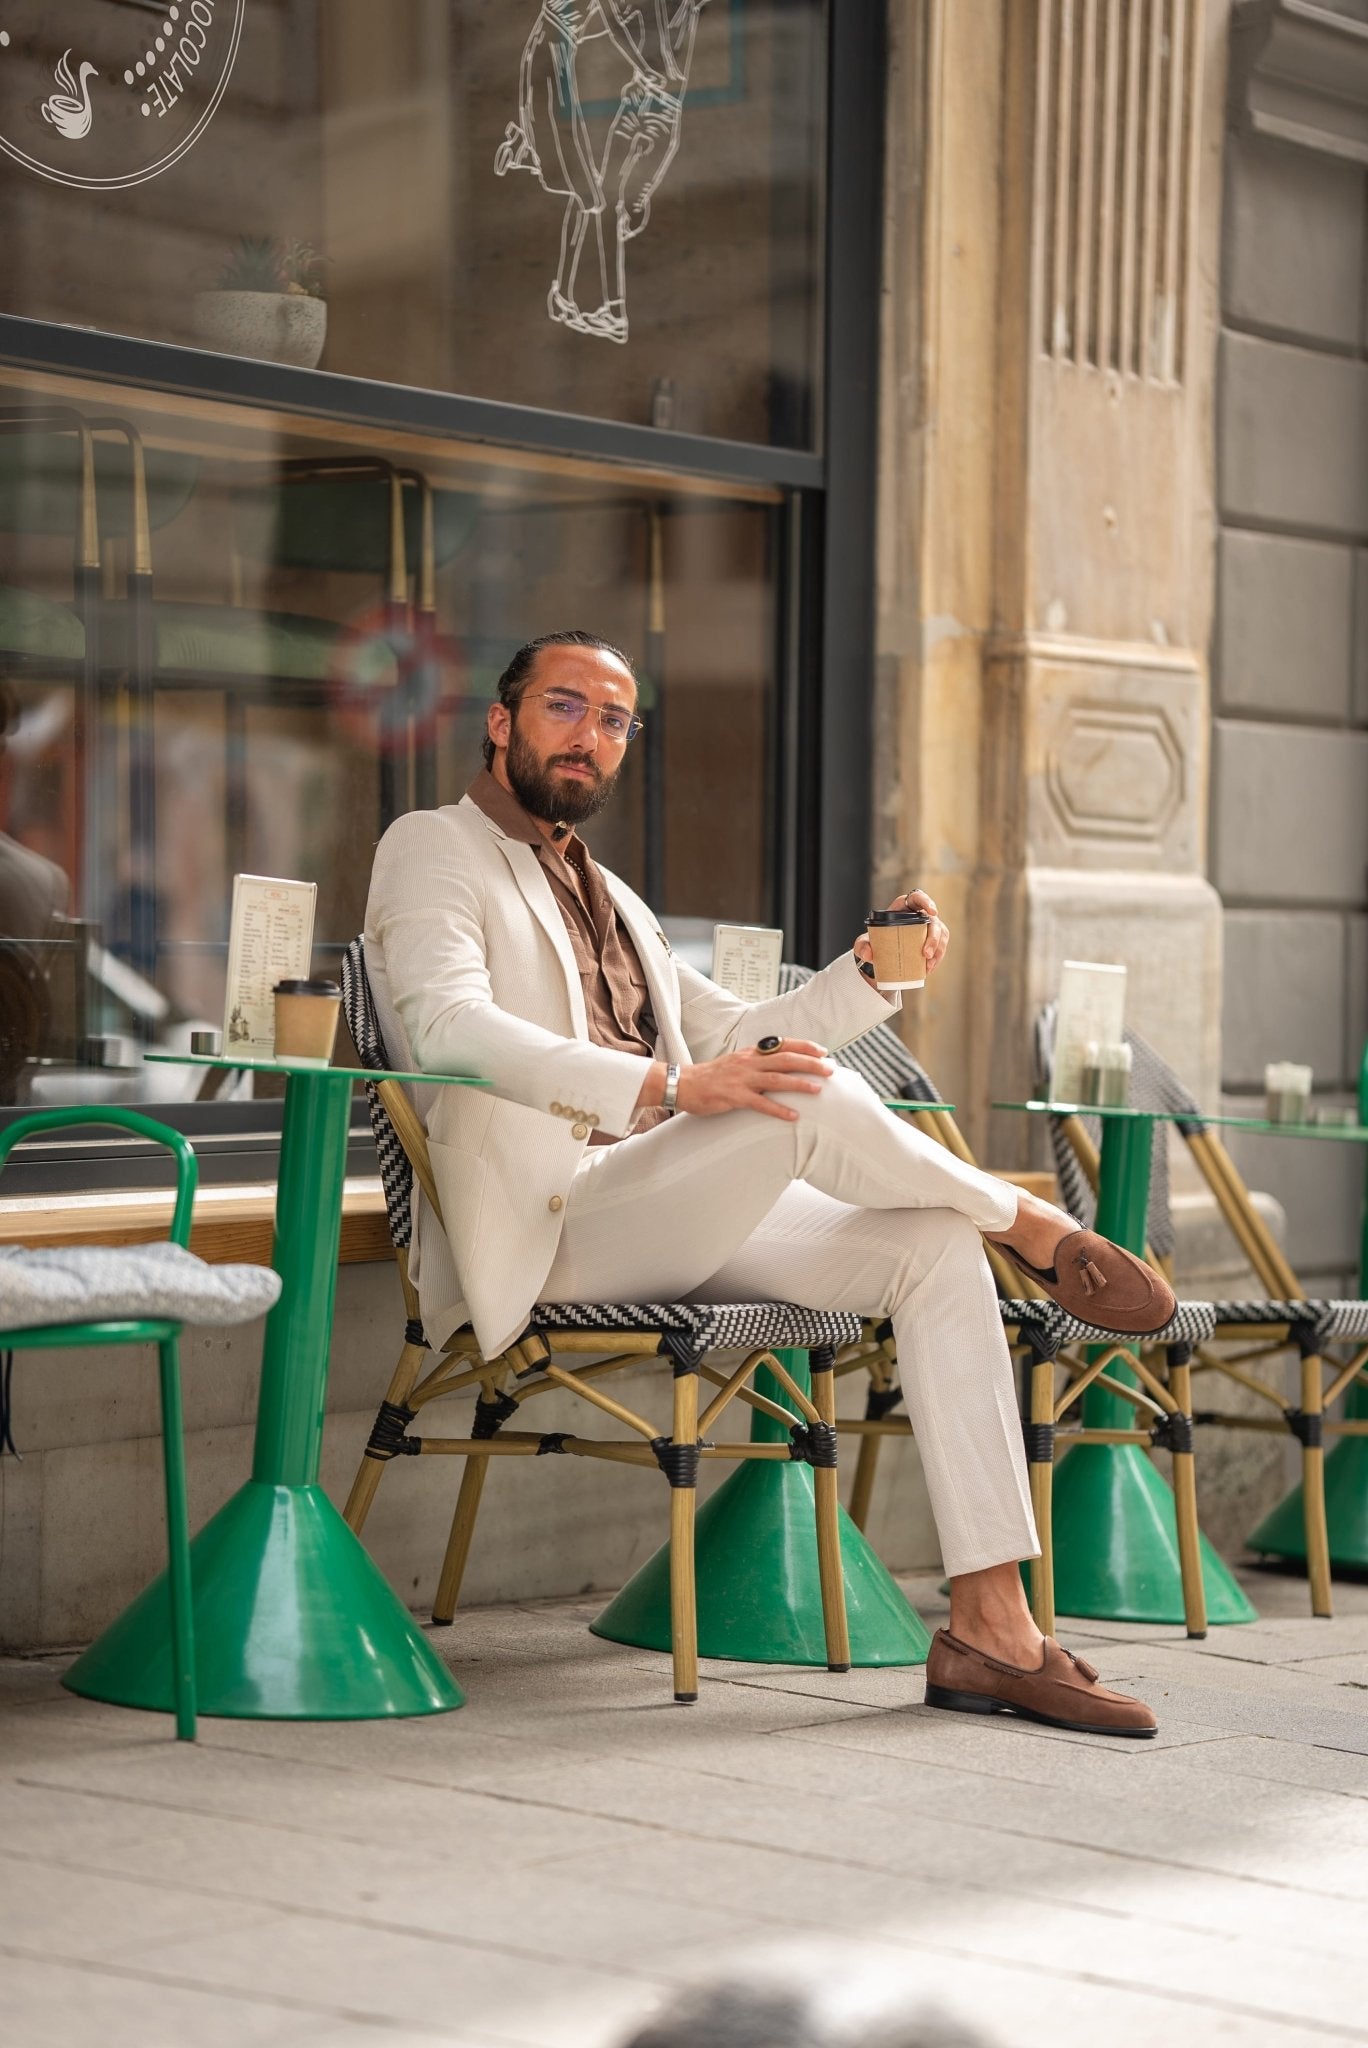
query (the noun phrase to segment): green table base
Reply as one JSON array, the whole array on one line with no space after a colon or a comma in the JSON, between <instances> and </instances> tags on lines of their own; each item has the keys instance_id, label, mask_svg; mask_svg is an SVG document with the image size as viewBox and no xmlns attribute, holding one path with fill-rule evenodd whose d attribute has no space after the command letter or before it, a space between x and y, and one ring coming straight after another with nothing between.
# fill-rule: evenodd
<instances>
[{"instance_id":1,"label":"green table base","mask_svg":"<svg viewBox=\"0 0 1368 2048\"><path fill-rule=\"evenodd\" d=\"M287 1075L272 1260L283 1286L266 1322L251 1477L191 1545L200 1711L211 1716L348 1720L449 1711L463 1705L463 1696L400 1601L317 1485L334 1305L352 1080L352 1071L280 1064ZM65 1681L75 1691L119 1705L169 1707L168 1607L163 1580L157 1582L74 1664ZM185 1064L226 1066L234 1062L186 1057Z\"/></svg>"},{"instance_id":2,"label":"green table base","mask_svg":"<svg viewBox=\"0 0 1368 2048\"><path fill-rule=\"evenodd\" d=\"M1368 1437L1344 1437L1325 1457L1324 1478L1331 1567L1368 1571ZM1248 1537L1249 1548L1265 1556L1305 1567L1306 1551L1302 1488L1300 1482ZM1361 1419L1368 1410L1368 1401L1357 1387L1347 1397L1346 1415Z\"/></svg>"},{"instance_id":3,"label":"green table base","mask_svg":"<svg viewBox=\"0 0 1368 2048\"><path fill-rule=\"evenodd\" d=\"M1059 1463L1053 1481L1053 1554L1056 1610L1060 1615L1159 1624L1185 1622L1172 1490L1138 1445L1076 1445ZM1155 1117L1140 1111L1103 1110L1096 1230L1125 1248L1143 1255ZM1201 1553L1209 1625L1253 1621L1258 1616L1229 1569L1203 1537ZM1082 1417L1085 1427L1135 1429L1138 1411L1109 1389L1093 1386L1083 1396ZM1139 1384L1123 1366L1114 1363L1106 1372L1122 1383Z\"/></svg>"},{"instance_id":4,"label":"green table base","mask_svg":"<svg viewBox=\"0 0 1368 2048\"><path fill-rule=\"evenodd\" d=\"M1068 1451L1054 1475L1054 1561L1056 1610L1071 1617L1182 1626L1185 1620L1174 1505L1171 1490L1146 1453L1135 1445L1078 1445ZM1256 1621L1256 1610L1204 1536L1200 1553L1210 1626Z\"/></svg>"},{"instance_id":5,"label":"green table base","mask_svg":"<svg viewBox=\"0 0 1368 2048\"><path fill-rule=\"evenodd\" d=\"M231 1718L349 1719L441 1713L463 1705L463 1695L350 1529L317 1485L275 1486L251 1480L210 1521L191 1546L200 1713ZM115 1704L166 1711L173 1705L167 1582L163 1573L71 1668L62 1681L74 1692Z\"/></svg>"},{"instance_id":6,"label":"green table base","mask_svg":"<svg viewBox=\"0 0 1368 2048\"><path fill-rule=\"evenodd\" d=\"M812 1472L805 1464L764 1460L742 1464L699 1509L695 1537L699 1654L745 1662L827 1666L818 1569ZM853 1666L903 1666L924 1663L930 1635L864 1537L841 1510L841 1545ZM655 1554L592 1624L592 1632L605 1639L659 1651L670 1650L668 1544ZM782 1441L785 1432L773 1419L756 1412L752 1422L752 1441ZM806 1355L788 1351L778 1354L799 1385L808 1385ZM757 1374L757 1390L782 1404L787 1393L771 1374Z\"/></svg>"}]
</instances>

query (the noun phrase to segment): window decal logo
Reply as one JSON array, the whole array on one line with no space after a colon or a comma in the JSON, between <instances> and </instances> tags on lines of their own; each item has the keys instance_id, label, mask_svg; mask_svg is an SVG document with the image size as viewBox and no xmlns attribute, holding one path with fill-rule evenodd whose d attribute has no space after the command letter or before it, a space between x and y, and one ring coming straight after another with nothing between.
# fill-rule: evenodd
<instances>
[{"instance_id":1,"label":"window decal logo","mask_svg":"<svg viewBox=\"0 0 1368 2048\"><path fill-rule=\"evenodd\" d=\"M625 345L629 335L626 288L626 248L649 222L652 197L677 153L699 15L707 0L641 0L641 5L624 5L622 0L543 0L521 54L518 120L509 122L494 161L496 176L524 170L534 176L548 195L565 198L558 266L547 296L548 317L572 331ZM624 80L605 133L587 114L577 86L577 55L583 43L606 35L623 64Z\"/></svg>"},{"instance_id":2,"label":"window decal logo","mask_svg":"<svg viewBox=\"0 0 1368 2048\"><path fill-rule=\"evenodd\" d=\"M41 110L43 119L56 127L61 135L69 140L81 140L89 131L93 119L87 79L98 76L95 66L88 62L81 63L79 82L72 76L70 65L71 51L67 50L56 68L55 77L62 91L54 94L45 102Z\"/></svg>"},{"instance_id":3,"label":"window decal logo","mask_svg":"<svg viewBox=\"0 0 1368 2048\"><path fill-rule=\"evenodd\" d=\"M170 168L197 141L218 107L230 78L241 38L246 0L73 0L0 0L0 151L15 164L47 181L98 191L137 186Z\"/></svg>"}]
</instances>

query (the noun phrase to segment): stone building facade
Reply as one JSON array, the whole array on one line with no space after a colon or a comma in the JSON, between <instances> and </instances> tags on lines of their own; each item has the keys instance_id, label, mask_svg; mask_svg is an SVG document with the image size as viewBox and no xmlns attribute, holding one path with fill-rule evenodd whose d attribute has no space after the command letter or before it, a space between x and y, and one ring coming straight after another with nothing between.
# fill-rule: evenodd
<instances>
[{"instance_id":1,"label":"stone building facade","mask_svg":"<svg viewBox=\"0 0 1368 2048\"><path fill-rule=\"evenodd\" d=\"M1268 1059L1307 1060L1325 1099L1348 1101L1368 1025L1365 967L1368 604L1363 545L1368 483L1364 260L1368 8L1275 0L1066 0L963 6L919 0L892 13L881 496L878 868L885 879L913 871L938 894L971 956L971 969L931 994L913 1029L927 1064L970 1108L976 1141L1003 1162L1025 1159L1021 1119L985 1111L1031 1082L1031 1023L1067 956L1126 962L1129 1020L1173 1062L1205 1106L1256 1107ZM1342 1287L1355 1265L1361 1160L1345 1150L1248 1141L1238 1153L1248 1176L1283 1200L1293 1258L1313 1280ZM1193 1269L1211 1257L1197 1206L1189 1217Z\"/></svg>"}]
</instances>

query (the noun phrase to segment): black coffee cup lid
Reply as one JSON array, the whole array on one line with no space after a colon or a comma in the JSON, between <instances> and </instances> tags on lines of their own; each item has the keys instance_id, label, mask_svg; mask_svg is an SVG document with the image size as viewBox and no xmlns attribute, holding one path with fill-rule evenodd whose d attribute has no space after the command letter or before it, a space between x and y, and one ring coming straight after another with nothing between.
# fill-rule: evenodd
<instances>
[{"instance_id":1,"label":"black coffee cup lid","mask_svg":"<svg viewBox=\"0 0 1368 2048\"><path fill-rule=\"evenodd\" d=\"M341 993L339 985L334 980L318 977L281 980L274 985L274 992L278 994L331 997L339 997Z\"/></svg>"},{"instance_id":2,"label":"black coffee cup lid","mask_svg":"<svg viewBox=\"0 0 1368 2048\"><path fill-rule=\"evenodd\" d=\"M902 926L925 925L930 922L930 914L918 909L906 909L904 910L874 910L869 913L866 921L867 925L882 926Z\"/></svg>"}]
</instances>

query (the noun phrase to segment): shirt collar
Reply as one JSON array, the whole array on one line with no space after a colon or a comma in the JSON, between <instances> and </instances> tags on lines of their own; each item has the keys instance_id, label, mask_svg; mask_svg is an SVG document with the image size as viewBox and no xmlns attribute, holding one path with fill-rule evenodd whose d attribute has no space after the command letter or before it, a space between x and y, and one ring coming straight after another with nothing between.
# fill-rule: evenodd
<instances>
[{"instance_id":1,"label":"shirt collar","mask_svg":"<svg viewBox=\"0 0 1368 2048\"><path fill-rule=\"evenodd\" d=\"M516 795L499 782L488 767L483 767L465 792L481 811L511 839L533 846L539 856L551 854L564 859L573 846L583 854L587 850L571 828L561 840L549 843Z\"/></svg>"}]
</instances>

